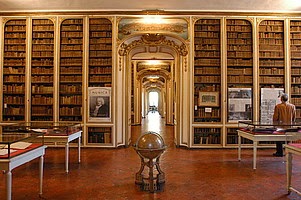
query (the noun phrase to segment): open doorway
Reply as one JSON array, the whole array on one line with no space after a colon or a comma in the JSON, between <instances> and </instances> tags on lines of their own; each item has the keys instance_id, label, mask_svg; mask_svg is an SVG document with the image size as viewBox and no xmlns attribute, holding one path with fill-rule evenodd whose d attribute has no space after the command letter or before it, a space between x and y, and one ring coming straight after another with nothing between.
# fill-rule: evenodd
<instances>
[{"instance_id":1,"label":"open doorway","mask_svg":"<svg viewBox=\"0 0 301 200\"><path fill-rule=\"evenodd\" d=\"M149 110L148 112L152 112L153 113L158 112L158 103L159 97L158 92L154 91L150 91L152 92L149 92L148 98L149 106L148 104Z\"/></svg>"},{"instance_id":2,"label":"open doorway","mask_svg":"<svg viewBox=\"0 0 301 200\"><path fill-rule=\"evenodd\" d=\"M126 145L130 144L132 139L131 130L133 125L137 126L141 126L143 117L148 112L150 104L149 93L153 91L156 91L158 95L157 107L158 111L166 124L174 126L174 140L177 145L178 141L178 135L180 130L181 124L176 122L181 122L180 117L181 117L180 113L182 101L180 101L180 95L182 71L187 70L182 66L188 61L182 57L187 55L186 46L182 43L181 39L159 34L144 34L140 35L135 35L135 38L128 38L120 45L119 56L120 70L125 69L124 74L124 84L122 85L123 91L119 91L125 93L125 103L123 108L125 112L124 122Z\"/></svg>"}]
</instances>

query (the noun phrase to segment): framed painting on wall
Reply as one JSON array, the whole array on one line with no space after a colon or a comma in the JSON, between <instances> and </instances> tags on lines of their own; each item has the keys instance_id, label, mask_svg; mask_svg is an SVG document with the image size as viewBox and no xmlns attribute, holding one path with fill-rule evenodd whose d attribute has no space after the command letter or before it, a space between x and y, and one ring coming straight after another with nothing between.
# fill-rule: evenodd
<instances>
[{"instance_id":1,"label":"framed painting on wall","mask_svg":"<svg viewBox=\"0 0 301 200\"><path fill-rule=\"evenodd\" d=\"M199 92L198 105L198 106L202 106L217 107L219 106L219 92Z\"/></svg>"}]
</instances>

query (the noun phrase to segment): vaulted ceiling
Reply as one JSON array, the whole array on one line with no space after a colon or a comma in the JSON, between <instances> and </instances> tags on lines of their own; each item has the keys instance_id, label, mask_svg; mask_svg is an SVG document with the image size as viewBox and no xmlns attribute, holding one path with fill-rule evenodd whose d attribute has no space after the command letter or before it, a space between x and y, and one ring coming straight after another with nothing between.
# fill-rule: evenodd
<instances>
[{"instance_id":1,"label":"vaulted ceiling","mask_svg":"<svg viewBox=\"0 0 301 200\"><path fill-rule=\"evenodd\" d=\"M301 0L163 0L110 0L0 0L0 12L36 12L69 11L132 11L153 10L157 9L167 11L228 11L239 12L243 11L258 12L301 12Z\"/></svg>"}]
</instances>

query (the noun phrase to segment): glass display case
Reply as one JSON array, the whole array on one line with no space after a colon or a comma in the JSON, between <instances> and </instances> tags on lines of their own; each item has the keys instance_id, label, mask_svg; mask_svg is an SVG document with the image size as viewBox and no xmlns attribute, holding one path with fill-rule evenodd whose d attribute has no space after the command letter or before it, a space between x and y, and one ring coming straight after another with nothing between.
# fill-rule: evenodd
<instances>
[{"instance_id":1,"label":"glass display case","mask_svg":"<svg viewBox=\"0 0 301 200\"><path fill-rule=\"evenodd\" d=\"M69 122L71 123L65 122L41 122L37 121L35 122L23 122L11 124L10 126L7 126L7 128L23 130L25 130L39 134L43 134L43 136L52 136L50 135L65 136L71 135L74 133L81 131L81 124L79 123Z\"/></svg>"},{"instance_id":2,"label":"glass display case","mask_svg":"<svg viewBox=\"0 0 301 200\"><path fill-rule=\"evenodd\" d=\"M239 121L238 124L239 130L249 132L255 134L277 134L291 132L296 132L301 131L301 122L282 123L278 122L270 122L250 121Z\"/></svg>"},{"instance_id":3,"label":"glass display case","mask_svg":"<svg viewBox=\"0 0 301 200\"><path fill-rule=\"evenodd\" d=\"M34 131L25 127L15 126L17 125L14 124L10 125L1 125L0 142L0 159L9 159L13 157L17 156L35 149L40 147L44 145L44 135L43 133Z\"/></svg>"},{"instance_id":4,"label":"glass display case","mask_svg":"<svg viewBox=\"0 0 301 200\"><path fill-rule=\"evenodd\" d=\"M82 128L80 123L70 122L48 122L37 121L33 122L25 122L15 123L2 129L6 132L8 132L11 130L23 130L23 132L28 131L26 132L37 134L39 139L43 139L43 143L48 146L58 146L63 145L65 148L65 169L67 174L69 171L69 146L70 142L77 140L78 152L78 163L80 163L80 152Z\"/></svg>"}]
</instances>

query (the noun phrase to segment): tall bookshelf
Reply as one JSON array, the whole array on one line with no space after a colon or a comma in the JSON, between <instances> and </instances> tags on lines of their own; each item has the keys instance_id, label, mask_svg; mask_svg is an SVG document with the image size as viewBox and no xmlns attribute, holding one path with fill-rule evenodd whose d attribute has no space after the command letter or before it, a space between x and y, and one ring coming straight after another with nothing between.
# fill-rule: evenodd
<instances>
[{"instance_id":1,"label":"tall bookshelf","mask_svg":"<svg viewBox=\"0 0 301 200\"><path fill-rule=\"evenodd\" d=\"M91 87L112 87L112 23L109 19L105 18L89 18L89 63L88 86ZM87 141L88 145L112 144L112 128L103 126L104 127L92 127L93 125L88 127Z\"/></svg>"},{"instance_id":2,"label":"tall bookshelf","mask_svg":"<svg viewBox=\"0 0 301 200\"><path fill-rule=\"evenodd\" d=\"M238 108L232 110L230 106L237 106L230 101L233 100L237 103L240 99L238 98L244 98L244 92L249 91L245 89L251 89L252 94L253 82L253 42L252 25L249 20L243 19L227 19L226 22L227 48L227 84L228 94L227 92L228 105L227 114L228 122L234 122L240 120L244 120L248 118L252 118L252 102L249 109L244 106L245 112L237 111ZM226 137L226 144L232 144L237 143L238 135L234 128L227 128ZM234 88L233 94L230 90L233 90L230 88ZM237 95L232 98L232 94ZM245 103L245 99L241 99ZM252 101L252 95L251 97L251 103Z\"/></svg>"},{"instance_id":3,"label":"tall bookshelf","mask_svg":"<svg viewBox=\"0 0 301 200\"><path fill-rule=\"evenodd\" d=\"M259 80L260 88L284 88L284 45L284 20L262 20L259 25Z\"/></svg>"},{"instance_id":4,"label":"tall bookshelf","mask_svg":"<svg viewBox=\"0 0 301 200\"><path fill-rule=\"evenodd\" d=\"M53 105L54 101L53 97L54 91L54 23L49 19L32 19L32 47L31 70L31 121L53 121Z\"/></svg>"},{"instance_id":5,"label":"tall bookshelf","mask_svg":"<svg viewBox=\"0 0 301 200\"><path fill-rule=\"evenodd\" d=\"M226 19L227 39L227 84L228 88L253 88L253 46L252 27L251 23L247 20L241 19Z\"/></svg>"},{"instance_id":6,"label":"tall bookshelf","mask_svg":"<svg viewBox=\"0 0 301 200\"><path fill-rule=\"evenodd\" d=\"M194 29L194 48L195 52L194 59L194 104L195 108L194 113L194 122L221 122L221 109L220 105L215 107L211 107L211 112L205 112L205 107L198 103L199 99L200 92L217 92L220 99L221 83L221 58L220 29L221 23L220 19L200 19L195 22Z\"/></svg>"},{"instance_id":7,"label":"tall bookshelf","mask_svg":"<svg viewBox=\"0 0 301 200\"><path fill-rule=\"evenodd\" d=\"M291 47L290 45L291 61L291 103L293 103L296 107L296 120L300 121L301 119L301 20L291 20L290 23L290 41Z\"/></svg>"},{"instance_id":8,"label":"tall bookshelf","mask_svg":"<svg viewBox=\"0 0 301 200\"><path fill-rule=\"evenodd\" d=\"M25 121L25 105L26 101L25 92L26 85L25 81L26 57L26 19L9 19L4 25L4 39L3 74L3 106L2 121Z\"/></svg>"},{"instance_id":9,"label":"tall bookshelf","mask_svg":"<svg viewBox=\"0 0 301 200\"><path fill-rule=\"evenodd\" d=\"M62 21L60 29L60 58L59 81L59 121L82 121L82 114L83 94L82 90L83 82L82 70L83 62L83 19L76 18L74 19L66 19Z\"/></svg>"},{"instance_id":10,"label":"tall bookshelf","mask_svg":"<svg viewBox=\"0 0 301 200\"><path fill-rule=\"evenodd\" d=\"M103 18L90 18L89 21L89 87L111 87L112 83L112 23L109 19Z\"/></svg>"}]
</instances>

